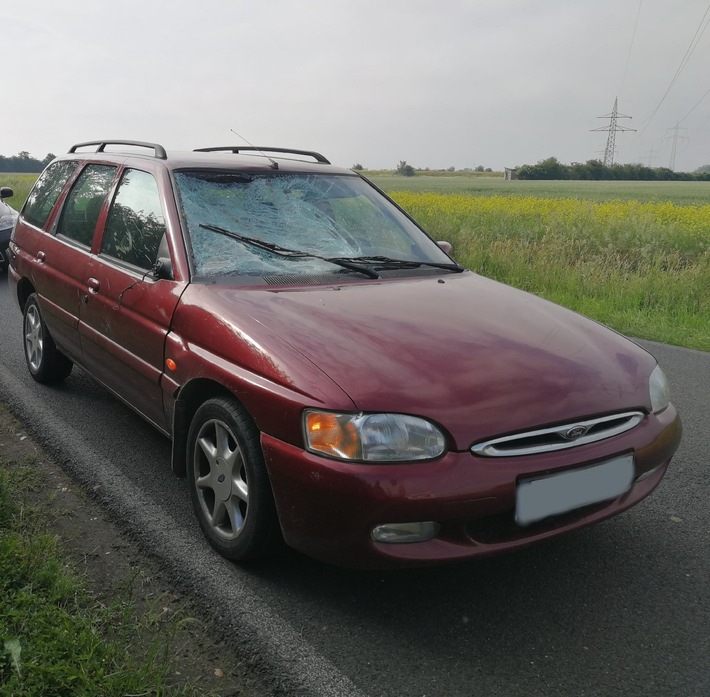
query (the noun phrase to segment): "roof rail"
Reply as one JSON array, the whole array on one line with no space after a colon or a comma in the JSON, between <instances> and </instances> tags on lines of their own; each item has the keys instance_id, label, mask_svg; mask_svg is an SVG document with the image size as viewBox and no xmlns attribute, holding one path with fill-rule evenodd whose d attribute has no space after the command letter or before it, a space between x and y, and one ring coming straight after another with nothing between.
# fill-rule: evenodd
<instances>
[{"instance_id":1,"label":"roof rail","mask_svg":"<svg viewBox=\"0 0 710 697\"><path fill-rule=\"evenodd\" d=\"M75 153L80 148L91 146L98 146L95 152L105 152L106 145L123 145L148 148L154 150L154 157L161 159L167 159L167 155L166 151L162 145L148 142L128 140L101 140L97 141L91 141L79 143L74 145L70 148L69 153Z\"/></svg>"},{"instance_id":2,"label":"roof rail","mask_svg":"<svg viewBox=\"0 0 710 697\"><path fill-rule=\"evenodd\" d=\"M218 146L219 147L196 148L194 152L206 152L229 151L235 154L245 151L250 151L260 153L280 153L300 155L311 157L321 164L332 164L323 155L317 152L297 149L275 147L237 146Z\"/></svg>"}]
</instances>

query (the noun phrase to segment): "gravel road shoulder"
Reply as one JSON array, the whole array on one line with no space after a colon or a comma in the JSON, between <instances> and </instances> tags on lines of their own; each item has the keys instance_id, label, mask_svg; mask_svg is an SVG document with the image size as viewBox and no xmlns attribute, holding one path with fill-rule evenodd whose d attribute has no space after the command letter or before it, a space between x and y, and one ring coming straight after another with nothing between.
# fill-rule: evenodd
<instances>
[{"instance_id":1,"label":"gravel road shoulder","mask_svg":"<svg viewBox=\"0 0 710 697\"><path fill-rule=\"evenodd\" d=\"M157 564L147 557L108 517L99 504L78 486L28 434L22 425L0 404L0 462L32 462L41 471L42 485L33 493L34 503L44 503L52 509L54 531L61 541L67 560L83 578L88 589L98 603L108 603L118 597L130 599L139 614L150 611L156 618L142 639L148 646L154 637L150 633L164 632L172 621L180 624L171 646L174 684L198 684L196 695L218 695L222 697L263 697L274 694L247 661L234 654L225 643L215 639L219 634L207 623L199 619L200 614L180 592L173 588Z\"/></svg>"}]
</instances>

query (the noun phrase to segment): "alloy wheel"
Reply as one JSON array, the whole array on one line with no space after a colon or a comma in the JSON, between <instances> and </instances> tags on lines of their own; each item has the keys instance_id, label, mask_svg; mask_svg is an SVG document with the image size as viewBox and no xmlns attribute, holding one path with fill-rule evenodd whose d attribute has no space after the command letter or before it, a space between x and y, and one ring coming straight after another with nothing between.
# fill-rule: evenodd
<instances>
[{"instance_id":1,"label":"alloy wheel","mask_svg":"<svg viewBox=\"0 0 710 697\"><path fill-rule=\"evenodd\" d=\"M25 318L25 347L28 363L32 371L37 372L41 367L44 349L44 340L41 320L38 309L35 305L31 305L27 310Z\"/></svg>"},{"instance_id":2,"label":"alloy wheel","mask_svg":"<svg viewBox=\"0 0 710 697\"><path fill-rule=\"evenodd\" d=\"M202 424L195 442L193 477L199 504L206 521L217 536L226 541L236 539L243 529L248 511L249 497L249 490L243 454L235 437L228 425L224 421L217 419L209 419Z\"/></svg>"}]
</instances>

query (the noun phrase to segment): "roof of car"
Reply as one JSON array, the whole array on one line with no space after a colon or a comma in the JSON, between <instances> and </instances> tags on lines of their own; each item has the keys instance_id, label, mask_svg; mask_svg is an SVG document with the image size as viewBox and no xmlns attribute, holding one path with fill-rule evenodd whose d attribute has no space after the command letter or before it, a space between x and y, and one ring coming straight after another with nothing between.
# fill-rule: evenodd
<instances>
[{"instance_id":1,"label":"roof of car","mask_svg":"<svg viewBox=\"0 0 710 697\"><path fill-rule=\"evenodd\" d=\"M102 140L79 143L71 147L68 154L62 158L102 160L127 162L134 159L159 161L169 169L174 170L187 168L234 169L253 171L326 172L337 174L355 174L350 170L332 165L324 156L317 152L290 148L246 146L233 145L201 148L193 151L167 151L162 145L141 141L119 140Z\"/></svg>"}]
</instances>

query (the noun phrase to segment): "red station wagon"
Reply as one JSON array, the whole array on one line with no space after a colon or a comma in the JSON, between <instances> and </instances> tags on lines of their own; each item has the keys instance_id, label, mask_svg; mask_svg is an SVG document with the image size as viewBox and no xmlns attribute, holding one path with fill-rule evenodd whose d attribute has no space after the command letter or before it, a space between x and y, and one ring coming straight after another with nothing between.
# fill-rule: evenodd
<instances>
[{"instance_id":1,"label":"red station wagon","mask_svg":"<svg viewBox=\"0 0 710 697\"><path fill-rule=\"evenodd\" d=\"M460 560L517 548L605 519L638 503L659 484L679 443L682 429L664 375L651 355L624 337L564 308L468 271L451 259L449 244L432 240L404 211L358 173L334 167L319 153L279 148L225 147L168 155L161 145L131 141L102 141L78 144L46 167L23 208L11 239L9 278L24 316L24 344L28 370L39 383L62 381L77 364L172 440L172 470L187 477L194 509L207 539L223 556L240 561L270 553L282 541L310 556L340 565L377 568Z\"/></svg>"}]
</instances>

